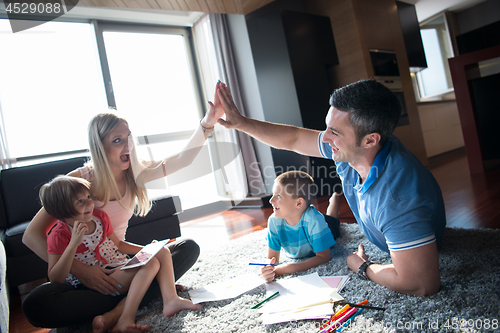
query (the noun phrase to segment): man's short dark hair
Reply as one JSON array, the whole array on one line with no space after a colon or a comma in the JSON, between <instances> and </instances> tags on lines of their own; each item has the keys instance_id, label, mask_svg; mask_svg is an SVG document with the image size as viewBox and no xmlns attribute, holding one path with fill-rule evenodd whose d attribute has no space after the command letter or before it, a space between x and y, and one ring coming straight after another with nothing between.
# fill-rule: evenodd
<instances>
[{"instance_id":1,"label":"man's short dark hair","mask_svg":"<svg viewBox=\"0 0 500 333\"><path fill-rule=\"evenodd\" d=\"M349 120L355 131L356 135L357 145L359 146L363 137L368 134L376 132L381 135L380 145L383 146L395 129L398 123L401 113L401 103L394 93L382 84L374 80L362 80L335 90L330 98L330 105L336 109L350 114Z\"/></svg>"}]
</instances>

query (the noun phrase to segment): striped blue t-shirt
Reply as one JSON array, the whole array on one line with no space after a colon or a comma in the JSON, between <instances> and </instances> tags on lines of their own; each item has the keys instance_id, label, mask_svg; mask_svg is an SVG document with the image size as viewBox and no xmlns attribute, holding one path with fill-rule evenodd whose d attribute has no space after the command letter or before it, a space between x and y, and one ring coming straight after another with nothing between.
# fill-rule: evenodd
<instances>
[{"instance_id":1,"label":"striped blue t-shirt","mask_svg":"<svg viewBox=\"0 0 500 333\"><path fill-rule=\"evenodd\" d=\"M317 253L324 251L334 245L335 243L332 233L327 224L323 215L310 205L304 212L299 222L294 226L289 225L284 219L276 218L273 213L268 220L268 231L267 238L269 248L276 251L280 251L283 247L287 256L294 259L312 257Z\"/></svg>"}]
</instances>

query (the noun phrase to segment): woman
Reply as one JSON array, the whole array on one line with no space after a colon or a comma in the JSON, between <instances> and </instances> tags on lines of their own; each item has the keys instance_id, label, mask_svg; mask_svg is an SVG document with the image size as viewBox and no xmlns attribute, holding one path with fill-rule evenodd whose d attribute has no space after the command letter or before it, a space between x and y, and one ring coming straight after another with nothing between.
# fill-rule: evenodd
<instances>
[{"instance_id":1,"label":"woman","mask_svg":"<svg viewBox=\"0 0 500 333\"><path fill-rule=\"evenodd\" d=\"M145 163L138 160L128 124L125 120L110 113L100 114L93 118L89 126L89 140L91 159L86 165L67 175L84 178L92 182L91 195L95 202L95 207L106 212L110 218L114 231L120 240L124 240L128 222L133 213L143 216L147 214L151 206L144 184L172 173L192 163L217 121L224 113L216 95L214 104L209 102L210 108L184 150L178 154L164 160ZM83 290L76 291L64 284L45 284L33 290L23 302L23 310L27 318L34 326L47 327L62 327L93 320L94 332L103 332L113 327L121 313L124 303L120 294L120 285L109 274L107 269L82 264L74 259L70 273L75 276L86 286L98 292ZM40 257L48 261L46 236L56 220L42 208L33 219L24 233L23 242ZM174 266L175 280L181 277L195 262L199 254L199 246L193 240L182 240L169 244ZM156 281L150 288L143 301L142 306L160 294Z\"/></svg>"}]
</instances>

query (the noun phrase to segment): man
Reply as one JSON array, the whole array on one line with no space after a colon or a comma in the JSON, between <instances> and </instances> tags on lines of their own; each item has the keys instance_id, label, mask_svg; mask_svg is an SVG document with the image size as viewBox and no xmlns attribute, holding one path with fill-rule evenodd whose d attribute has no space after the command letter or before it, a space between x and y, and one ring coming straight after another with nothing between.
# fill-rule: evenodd
<instances>
[{"instance_id":1,"label":"man","mask_svg":"<svg viewBox=\"0 0 500 333\"><path fill-rule=\"evenodd\" d=\"M342 182L344 194L357 221L368 239L384 251L390 253L392 264L384 265L369 262L363 246L359 245L358 251L348 256L347 261L349 268L361 276L395 291L419 296L436 294L440 287L440 280L437 244L441 239L446 222L443 198L439 186L430 172L403 145L392 133L397 125L401 112L401 106L396 96L388 89L374 80L363 80L335 90L330 99L331 106L326 117L326 131L320 131L260 121L244 117L237 111L226 86L219 82L217 90L226 114L226 120L218 120L223 126L240 130L275 148L289 150L305 155L333 159Z\"/></svg>"}]
</instances>

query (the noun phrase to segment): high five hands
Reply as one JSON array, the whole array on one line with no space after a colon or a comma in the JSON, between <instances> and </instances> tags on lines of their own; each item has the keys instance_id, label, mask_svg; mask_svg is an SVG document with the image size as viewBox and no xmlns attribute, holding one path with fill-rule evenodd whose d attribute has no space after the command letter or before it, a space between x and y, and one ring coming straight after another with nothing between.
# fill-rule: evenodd
<instances>
[{"instance_id":1,"label":"high five hands","mask_svg":"<svg viewBox=\"0 0 500 333\"><path fill-rule=\"evenodd\" d=\"M216 86L216 90L214 96L214 102L210 101L208 102L210 107L209 110L205 116L202 120L202 125L205 127L209 128L213 128L213 127L224 114L225 109L224 108L219 97L219 95L217 91L222 83L219 81Z\"/></svg>"},{"instance_id":2,"label":"high five hands","mask_svg":"<svg viewBox=\"0 0 500 333\"><path fill-rule=\"evenodd\" d=\"M221 118L217 122L228 129L239 129L241 124L246 119L240 113L235 105L232 97L227 86L223 83L219 81L216 86L216 96L218 97L221 106L226 115L225 120Z\"/></svg>"}]
</instances>

